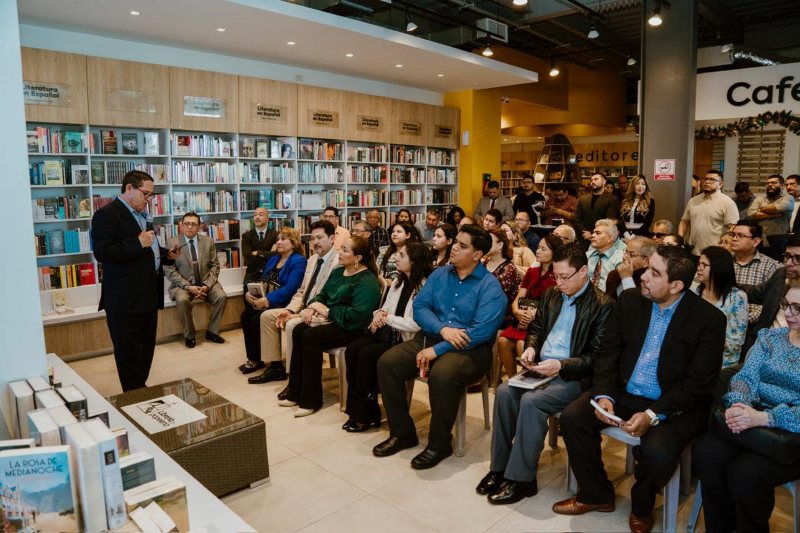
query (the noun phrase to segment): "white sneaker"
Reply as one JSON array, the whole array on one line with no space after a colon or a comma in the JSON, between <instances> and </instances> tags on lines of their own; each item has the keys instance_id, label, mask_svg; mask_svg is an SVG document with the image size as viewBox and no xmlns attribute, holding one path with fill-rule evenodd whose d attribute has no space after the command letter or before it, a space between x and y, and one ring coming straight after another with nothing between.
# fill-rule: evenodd
<instances>
[{"instance_id":1,"label":"white sneaker","mask_svg":"<svg viewBox=\"0 0 800 533\"><path fill-rule=\"evenodd\" d=\"M284 399L278 401L278 405L280 406L287 407L291 407L296 406L299 404L297 402L286 399Z\"/></svg>"},{"instance_id":2,"label":"white sneaker","mask_svg":"<svg viewBox=\"0 0 800 533\"><path fill-rule=\"evenodd\" d=\"M294 416L295 417L304 417L312 414L316 411L312 409L300 408L295 411Z\"/></svg>"}]
</instances>

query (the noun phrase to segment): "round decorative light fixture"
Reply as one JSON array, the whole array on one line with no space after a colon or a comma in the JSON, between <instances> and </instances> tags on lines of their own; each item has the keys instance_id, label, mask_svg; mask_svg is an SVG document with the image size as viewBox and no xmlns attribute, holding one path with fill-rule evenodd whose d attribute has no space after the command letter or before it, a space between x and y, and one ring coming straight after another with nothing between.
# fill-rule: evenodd
<instances>
[{"instance_id":1,"label":"round decorative light fixture","mask_svg":"<svg viewBox=\"0 0 800 533\"><path fill-rule=\"evenodd\" d=\"M482 55L486 57L490 57L494 55L494 53L489 45L487 45L482 52Z\"/></svg>"}]
</instances>

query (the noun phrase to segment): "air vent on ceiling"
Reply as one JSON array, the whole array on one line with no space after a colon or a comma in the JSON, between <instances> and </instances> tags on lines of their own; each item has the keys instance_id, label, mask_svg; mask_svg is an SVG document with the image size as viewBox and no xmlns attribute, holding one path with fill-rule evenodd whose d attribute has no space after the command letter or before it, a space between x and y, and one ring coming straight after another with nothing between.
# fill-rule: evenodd
<instances>
[{"instance_id":1,"label":"air vent on ceiling","mask_svg":"<svg viewBox=\"0 0 800 533\"><path fill-rule=\"evenodd\" d=\"M476 21L475 26L488 33L478 32L477 35L478 38L483 38L487 37L503 42L508 43L508 25L489 18L484 18Z\"/></svg>"}]
</instances>

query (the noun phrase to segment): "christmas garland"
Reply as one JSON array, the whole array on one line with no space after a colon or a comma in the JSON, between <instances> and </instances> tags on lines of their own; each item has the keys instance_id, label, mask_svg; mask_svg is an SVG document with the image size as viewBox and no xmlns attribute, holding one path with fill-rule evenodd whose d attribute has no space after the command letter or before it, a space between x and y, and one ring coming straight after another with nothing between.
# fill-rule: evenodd
<instances>
[{"instance_id":1,"label":"christmas garland","mask_svg":"<svg viewBox=\"0 0 800 533\"><path fill-rule=\"evenodd\" d=\"M735 136L741 133L762 128L768 124L772 123L777 124L787 129L792 133L796 135L800 135L800 117L795 116L789 111L779 111L774 112L768 112L752 117L743 118L723 126L707 126L700 129L695 132L695 138L702 139L718 139Z\"/></svg>"}]
</instances>

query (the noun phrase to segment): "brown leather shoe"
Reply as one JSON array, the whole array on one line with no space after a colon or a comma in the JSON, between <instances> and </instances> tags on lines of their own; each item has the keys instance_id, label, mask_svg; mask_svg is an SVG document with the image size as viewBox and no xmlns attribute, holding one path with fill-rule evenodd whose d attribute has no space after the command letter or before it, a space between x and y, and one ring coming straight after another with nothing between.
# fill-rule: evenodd
<instances>
[{"instance_id":1,"label":"brown leather shoe","mask_svg":"<svg viewBox=\"0 0 800 533\"><path fill-rule=\"evenodd\" d=\"M581 515L591 511L606 512L614 512L615 508L615 503L613 502L602 504L588 504L579 502L576 497L574 497L555 503L552 508L555 513L566 515Z\"/></svg>"},{"instance_id":2,"label":"brown leather shoe","mask_svg":"<svg viewBox=\"0 0 800 533\"><path fill-rule=\"evenodd\" d=\"M632 512L629 516L629 528L632 533L648 533L653 529L654 521L652 513L643 517L636 516Z\"/></svg>"}]
</instances>

